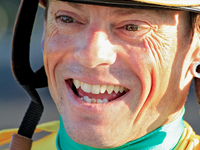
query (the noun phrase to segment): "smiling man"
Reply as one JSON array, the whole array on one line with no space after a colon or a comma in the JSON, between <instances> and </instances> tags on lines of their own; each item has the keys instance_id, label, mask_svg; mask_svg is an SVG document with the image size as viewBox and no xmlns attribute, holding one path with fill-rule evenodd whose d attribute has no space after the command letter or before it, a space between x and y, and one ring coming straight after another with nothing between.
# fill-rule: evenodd
<instances>
[{"instance_id":1,"label":"smiling man","mask_svg":"<svg viewBox=\"0 0 200 150\"><path fill-rule=\"evenodd\" d=\"M57 0L41 1L39 2L46 10L46 19L44 25L45 30L44 39L44 65L48 81L48 85L51 95L54 100L60 114L60 128L58 134L56 134L56 142L52 144L58 149L62 150L67 149L131 149L146 150L153 149L157 150L182 149L200 149L199 143L200 137L193 132L192 129L182 118L184 114L184 106L191 81L195 77L198 81L199 75L197 70L200 60L200 30L199 9L200 1L178 0L142 0L134 1L80 0L79 1Z\"/></svg>"},{"instance_id":2,"label":"smiling man","mask_svg":"<svg viewBox=\"0 0 200 150\"><path fill-rule=\"evenodd\" d=\"M192 77L192 73L189 69L193 61L199 60L199 31L190 24L191 17L189 12L173 10L143 8L123 8L73 3L54 0L50 0L48 3L47 15L45 25L44 61L50 92L56 104L61 116L66 133L72 140L80 144L98 148L109 148L118 147L132 141L137 140L157 129L161 130L170 124L177 121L183 112L183 108ZM182 130L174 133L174 141L164 147L172 150L182 135L184 125L179 122L181 126ZM168 132L174 132L172 129L164 133L163 144L168 137ZM149 146L145 145L146 149L150 149L154 145ZM196 26L198 26L199 20L197 20ZM63 132L60 136L60 141L62 136ZM178 125L176 123L172 127Z\"/></svg>"}]
</instances>

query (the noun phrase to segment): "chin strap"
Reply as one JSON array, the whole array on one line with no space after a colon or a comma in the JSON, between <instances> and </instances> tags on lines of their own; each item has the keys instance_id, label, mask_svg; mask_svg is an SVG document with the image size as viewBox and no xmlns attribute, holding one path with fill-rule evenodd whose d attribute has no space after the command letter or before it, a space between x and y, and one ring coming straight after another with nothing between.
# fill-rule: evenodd
<instances>
[{"instance_id":1,"label":"chin strap","mask_svg":"<svg viewBox=\"0 0 200 150\"><path fill-rule=\"evenodd\" d=\"M31 139L35 129L42 115L43 111L43 105L41 100L35 88L47 87L47 78L43 67L37 71L33 72L30 66L29 56L30 46L30 42L32 30L38 6L39 0L21 0L21 4L16 21L13 37L12 46L12 52L11 63L12 71L16 79L26 91L29 95L31 99L31 102L29 106L21 124L18 131L18 134L14 134L10 146L9 150L30 150L32 141Z\"/></svg>"}]
</instances>

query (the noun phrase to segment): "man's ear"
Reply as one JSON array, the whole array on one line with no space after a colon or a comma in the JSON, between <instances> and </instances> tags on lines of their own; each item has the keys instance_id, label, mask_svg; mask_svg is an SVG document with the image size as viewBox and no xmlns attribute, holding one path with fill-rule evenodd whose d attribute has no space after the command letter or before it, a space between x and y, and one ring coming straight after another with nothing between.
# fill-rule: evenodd
<instances>
[{"instance_id":1,"label":"man's ear","mask_svg":"<svg viewBox=\"0 0 200 150\"><path fill-rule=\"evenodd\" d=\"M197 33L196 36L194 34L193 41L195 43L193 47L194 47L194 50L191 56L191 60L192 60L190 65L190 69L189 70L192 76L196 78L200 78L200 36L199 38L200 33Z\"/></svg>"},{"instance_id":2,"label":"man's ear","mask_svg":"<svg viewBox=\"0 0 200 150\"><path fill-rule=\"evenodd\" d=\"M47 0L39 0L39 3L41 7L46 8L47 2Z\"/></svg>"},{"instance_id":3,"label":"man's ear","mask_svg":"<svg viewBox=\"0 0 200 150\"><path fill-rule=\"evenodd\" d=\"M196 38L197 42L197 46L196 51L194 56L196 57L194 58L193 62L190 67L190 70L194 78L195 89L195 93L198 104L200 105L200 15L197 15L197 17L195 21L195 33L197 34Z\"/></svg>"},{"instance_id":4,"label":"man's ear","mask_svg":"<svg viewBox=\"0 0 200 150\"><path fill-rule=\"evenodd\" d=\"M200 62L196 62L196 65L195 62L193 62L194 64L193 72L194 70L195 74L193 75L194 77L195 89L195 93L197 100L197 101L200 106Z\"/></svg>"},{"instance_id":5,"label":"man's ear","mask_svg":"<svg viewBox=\"0 0 200 150\"><path fill-rule=\"evenodd\" d=\"M192 77L200 78L200 59L195 61L191 64L190 68L191 74L194 76Z\"/></svg>"}]
</instances>

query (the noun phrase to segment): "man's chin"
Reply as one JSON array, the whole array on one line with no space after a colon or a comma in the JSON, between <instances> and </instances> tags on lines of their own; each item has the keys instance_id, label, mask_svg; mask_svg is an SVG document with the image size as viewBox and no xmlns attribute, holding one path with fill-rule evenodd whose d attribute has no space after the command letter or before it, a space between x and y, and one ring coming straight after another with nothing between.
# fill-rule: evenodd
<instances>
[{"instance_id":1,"label":"man's chin","mask_svg":"<svg viewBox=\"0 0 200 150\"><path fill-rule=\"evenodd\" d=\"M75 131L69 131L68 134L71 139L75 142L80 144L85 145L96 148L112 148L117 146L112 138L109 134L109 132L103 131L101 129L101 131L94 129L90 130L92 129L75 129Z\"/></svg>"},{"instance_id":2,"label":"man's chin","mask_svg":"<svg viewBox=\"0 0 200 150\"><path fill-rule=\"evenodd\" d=\"M117 147L126 143L128 139L126 138L129 137L127 134L129 134L130 129L127 129L126 127L126 131L124 126L123 125L121 130L117 130L118 127L115 128L114 124L105 124L103 122L99 123L99 121L91 123L88 118L88 121L82 122L84 121L78 122L74 122L70 124L69 122L66 122L65 129L69 137L75 142L80 144L85 145L96 148L110 148ZM125 130L124 133L122 130Z\"/></svg>"}]
</instances>

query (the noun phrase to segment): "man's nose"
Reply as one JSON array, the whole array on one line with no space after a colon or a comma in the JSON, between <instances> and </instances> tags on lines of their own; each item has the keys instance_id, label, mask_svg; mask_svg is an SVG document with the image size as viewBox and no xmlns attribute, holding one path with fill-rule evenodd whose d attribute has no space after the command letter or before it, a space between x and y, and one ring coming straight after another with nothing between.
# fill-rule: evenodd
<instances>
[{"instance_id":1,"label":"man's nose","mask_svg":"<svg viewBox=\"0 0 200 150\"><path fill-rule=\"evenodd\" d=\"M116 52L114 51L114 47L115 47L110 41L108 38L108 36L105 32L101 31L97 31L95 32L91 32L87 34L84 38L79 40L77 47L74 54L75 59L82 65L89 68L93 68L97 66L108 65L110 65L114 63L116 59Z\"/></svg>"}]
</instances>

